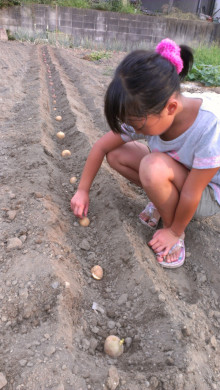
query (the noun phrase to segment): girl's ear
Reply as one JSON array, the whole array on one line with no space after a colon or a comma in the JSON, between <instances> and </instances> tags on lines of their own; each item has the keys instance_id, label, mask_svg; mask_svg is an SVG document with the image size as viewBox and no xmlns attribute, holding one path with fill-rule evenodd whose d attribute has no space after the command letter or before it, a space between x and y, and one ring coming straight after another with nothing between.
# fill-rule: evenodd
<instances>
[{"instance_id":1,"label":"girl's ear","mask_svg":"<svg viewBox=\"0 0 220 390\"><path fill-rule=\"evenodd\" d=\"M170 98L166 106L167 111L168 115L174 115L176 112L178 105L178 101L174 98L171 99Z\"/></svg>"}]
</instances>

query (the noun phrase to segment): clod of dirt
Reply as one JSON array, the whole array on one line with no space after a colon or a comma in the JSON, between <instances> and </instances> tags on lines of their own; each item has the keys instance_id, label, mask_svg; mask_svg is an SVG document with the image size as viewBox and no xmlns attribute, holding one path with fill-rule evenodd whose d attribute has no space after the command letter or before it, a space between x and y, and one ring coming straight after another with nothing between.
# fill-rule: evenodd
<instances>
[{"instance_id":1,"label":"clod of dirt","mask_svg":"<svg viewBox=\"0 0 220 390\"><path fill-rule=\"evenodd\" d=\"M15 237L14 238L10 238L7 243L7 248L8 250L13 249L17 249L21 248L23 243L22 242L19 238Z\"/></svg>"},{"instance_id":2,"label":"clod of dirt","mask_svg":"<svg viewBox=\"0 0 220 390\"><path fill-rule=\"evenodd\" d=\"M111 366L109 369L107 382L106 384L108 389L111 390L116 390L119 384L119 376L117 368L115 366Z\"/></svg>"},{"instance_id":3,"label":"clod of dirt","mask_svg":"<svg viewBox=\"0 0 220 390\"><path fill-rule=\"evenodd\" d=\"M0 389L2 389L5 385L6 387L7 382L6 378L4 374L0 372Z\"/></svg>"}]
</instances>

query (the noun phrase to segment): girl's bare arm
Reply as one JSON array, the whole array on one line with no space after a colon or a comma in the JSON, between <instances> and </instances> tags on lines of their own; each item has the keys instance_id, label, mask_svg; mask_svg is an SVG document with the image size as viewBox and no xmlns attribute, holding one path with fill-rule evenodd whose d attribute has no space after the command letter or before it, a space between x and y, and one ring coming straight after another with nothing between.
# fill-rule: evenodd
<instances>
[{"instance_id":1,"label":"girl's bare arm","mask_svg":"<svg viewBox=\"0 0 220 390\"><path fill-rule=\"evenodd\" d=\"M208 184L216 173L219 168L215 168L213 169L203 169L205 170L192 169L189 174L187 178L181 191L180 196L179 202L177 206L175 216L172 225L168 228L164 228L156 231L154 235L149 244L156 253L163 251L163 256L166 256L171 248L178 240L178 239L184 231L188 224L191 220L196 210L201 198L203 191Z\"/></svg>"},{"instance_id":2,"label":"girl's bare arm","mask_svg":"<svg viewBox=\"0 0 220 390\"><path fill-rule=\"evenodd\" d=\"M95 143L90 152L86 161L82 174L78 187L77 191L71 200L71 207L73 211L76 216L81 217L84 215L87 215L89 204L89 192L94 179L100 168L104 158L107 153L124 144L124 142L121 138L121 136L110 131L103 136Z\"/></svg>"},{"instance_id":3,"label":"girl's bare arm","mask_svg":"<svg viewBox=\"0 0 220 390\"><path fill-rule=\"evenodd\" d=\"M186 227L192 218L196 210L201 198L203 192L205 188L219 169L219 167L215 168L207 169L192 169L189 174L180 193L180 197L173 222L171 226L171 230L179 237L184 231Z\"/></svg>"}]
</instances>

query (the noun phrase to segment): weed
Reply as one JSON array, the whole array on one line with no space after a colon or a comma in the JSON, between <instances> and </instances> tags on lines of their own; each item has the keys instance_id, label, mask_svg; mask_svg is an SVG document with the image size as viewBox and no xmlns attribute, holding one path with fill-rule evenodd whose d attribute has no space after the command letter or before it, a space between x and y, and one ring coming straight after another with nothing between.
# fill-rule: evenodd
<instances>
[{"instance_id":1,"label":"weed","mask_svg":"<svg viewBox=\"0 0 220 390\"><path fill-rule=\"evenodd\" d=\"M99 51L95 51L93 52L88 56L91 61L98 61L102 59L103 58L109 58L110 54L111 53L101 51L97 52Z\"/></svg>"},{"instance_id":2,"label":"weed","mask_svg":"<svg viewBox=\"0 0 220 390\"><path fill-rule=\"evenodd\" d=\"M194 64L192 69L187 76L187 80L195 81L199 81L207 86L220 86L220 48L216 44L210 45L212 46L201 45L195 50L194 55Z\"/></svg>"}]
</instances>

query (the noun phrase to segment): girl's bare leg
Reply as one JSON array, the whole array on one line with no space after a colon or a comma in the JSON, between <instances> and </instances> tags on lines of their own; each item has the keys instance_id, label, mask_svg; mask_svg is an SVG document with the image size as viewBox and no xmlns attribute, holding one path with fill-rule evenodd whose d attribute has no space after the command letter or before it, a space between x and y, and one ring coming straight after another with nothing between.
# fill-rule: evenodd
<instances>
[{"instance_id":1,"label":"girl's bare leg","mask_svg":"<svg viewBox=\"0 0 220 390\"><path fill-rule=\"evenodd\" d=\"M107 160L110 166L130 181L134 183L140 187L142 187L139 176L139 169L141 160L150 153L150 152L147 146L138 142L131 142L127 143L111 152L107 156ZM157 223L151 220L152 216L156 221L160 219L160 216L156 208L153 213L153 216L149 214L144 210L140 213L139 217L144 221L148 223L150 226L154 227Z\"/></svg>"},{"instance_id":2,"label":"girl's bare leg","mask_svg":"<svg viewBox=\"0 0 220 390\"><path fill-rule=\"evenodd\" d=\"M148 197L152 200L159 212L163 221L164 227L170 227L173 221L177 205L179 201L179 195L189 172L183 165L176 161L165 153L152 153L143 158L140 164L139 175L142 185Z\"/></svg>"},{"instance_id":3,"label":"girl's bare leg","mask_svg":"<svg viewBox=\"0 0 220 390\"><path fill-rule=\"evenodd\" d=\"M184 166L176 161L166 154L162 153L151 153L143 158L140 164L139 175L142 185L147 195L153 202L160 214L163 221L164 227L170 227L173 221L177 205L179 201L179 195L189 172ZM175 261L179 255L179 249L177 252L167 256L167 261Z\"/></svg>"},{"instance_id":4,"label":"girl's bare leg","mask_svg":"<svg viewBox=\"0 0 220 390\"><path fill-rule=\"evenodd\" d=\"M134 141L125 144L118 148L112 151L107 154L107 160L110 166L119 173L130 181L134 183L140 187L142 186L139 176L139 169L141 160L150 153L150 152L147 146L138 142Z\"/></svg>"}]
</instances>

